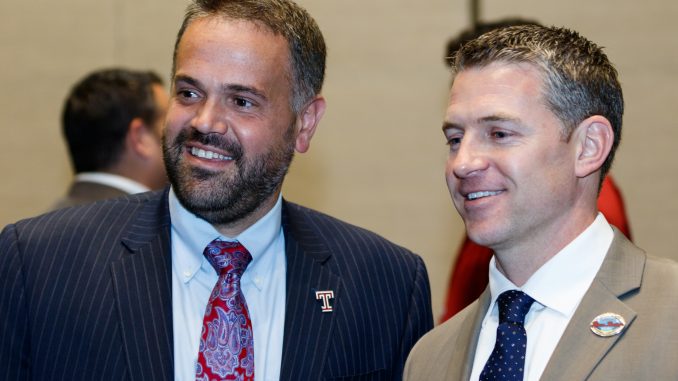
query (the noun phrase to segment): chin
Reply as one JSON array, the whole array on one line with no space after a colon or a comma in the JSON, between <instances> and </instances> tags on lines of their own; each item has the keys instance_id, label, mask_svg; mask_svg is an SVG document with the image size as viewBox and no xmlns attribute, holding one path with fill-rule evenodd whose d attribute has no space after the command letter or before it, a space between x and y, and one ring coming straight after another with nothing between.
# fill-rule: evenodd
<instances>
[{"instance_id":1,"label":"chin","mask_svg":"<svg viewBox=\"0 0 678 381\"><path fill-rule=\"evenodd\" d=\"M468 224L466 225L467 234L470 240L479 245L487 247L492 248L497 245L497 243L501 241L500 234L494 229L490 229L486 227Z\"/></svg>"},{"instance_id":2,"label":"chin","mask_svg":"<svg viewBox=\"0 0 678 381\"><path fill-rule=\"evenodd\" d=\"M484 239L484 237L473 234L469 234L467 233L469 237L470 240L477 244L481 246L488 247L490 247L491 243L491 241L486 239Z\"/></svg>"}]
</instances>

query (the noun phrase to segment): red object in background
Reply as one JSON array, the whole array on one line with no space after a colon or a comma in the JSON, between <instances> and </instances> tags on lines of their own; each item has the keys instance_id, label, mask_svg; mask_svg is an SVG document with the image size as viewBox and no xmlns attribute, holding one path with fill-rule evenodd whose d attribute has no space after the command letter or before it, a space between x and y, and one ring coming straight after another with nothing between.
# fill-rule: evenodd
<instances>
[{"instance_id":1,"label":"red object in background","mask_svg":"<svg viewBox=\"0 0 678 381\"><path fill-rule=\"evenodd\" d=\"M454 265L453 272L448 285L448 289L443 314L440 320L440 324L453 316L479 297L486 287L488 282L488 266L493 253L490 249L476 244L465 237ZM607 176L603 182L598 201L598 208L606 218L608 222L616 227L631 240L630 227L626 216L623 199L621 193L611 177Z\"/></svg>"}]
</instances>

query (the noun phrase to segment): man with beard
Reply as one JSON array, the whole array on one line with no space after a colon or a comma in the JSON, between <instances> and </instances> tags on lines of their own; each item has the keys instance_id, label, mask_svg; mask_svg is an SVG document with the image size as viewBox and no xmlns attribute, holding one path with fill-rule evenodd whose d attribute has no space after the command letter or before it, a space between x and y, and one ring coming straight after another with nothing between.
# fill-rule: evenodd
<instances>
[{"instance_id":1,"label":"man with beard","mask_svg":"<svg viewBox=\"0 0 678 381\"><path fill-rule=\"evenodd\" d=\"M294 151L305 152L326 107L321 92L325 64L325 46L321 32L306 11L287 0L197 1L188 8L175 45L171 97L163 143L166 166L172 186L164 191L59 211L7 226L0 237L0 379L29 379L166 380L170 379L307 380L327 379L400 380L405 359L416 340L432 327L429 286L422 258L372 233L281 199L281 185Z\"/></svg>"}]
</instances>

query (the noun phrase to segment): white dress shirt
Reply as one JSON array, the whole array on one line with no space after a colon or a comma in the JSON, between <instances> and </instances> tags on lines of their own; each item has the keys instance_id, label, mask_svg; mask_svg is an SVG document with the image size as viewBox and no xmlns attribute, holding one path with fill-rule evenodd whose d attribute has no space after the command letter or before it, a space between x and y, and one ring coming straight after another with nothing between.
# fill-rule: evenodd
<instances>
[{"instance_id":1,"label":"white dress shirt","mask_svg":"<svg viewBox=\"0 0 678 381\"><path fill-rule=\"evenodd\" d=\"M140 183L129 178L113 174L101 172L83 172L78 174L74 178L75 181L82 181L96 183L116 188L128 194L133 194L146 192L150 190L148 187Z\"/></svg>"},{"instance_id":2,"label":"white dress shirt","mask_svg":"<svg viewBox=\"0 0 678 381\"><path fill-rule=\"evenodd\" d=\"M597 217L589 227L534 273L522 287L517 287L496 268L495 257L491 259L489 270L489 284L491 295L491 305L482 323L470 380L478 380L481 373L494 347L498 322L498 309L496 302L499 295L507 290L518 289L523 291L535 300L525 319L525 327L527 334L527 343L524 381L538 381L542 374L551 356L576 309L598 272L613 239L613 230L600 212Z\"/></svg>"},{"instance_id":3,"label":"white dress shirt","mask_svg":"<svg viewBox=\"0 0 678 381\"><path fill-rule=\"evenodd\" d=\"M253 258L241 278L241 286L247 305L253 328L256 381L278 381L280 373L285 312L286 264L284 235L281 226L282 200L280 196L271 211L249 228L236 237L223 237L212 225L189 212L180 204L174 192L170 189L169 202L171 221L172 273L174 354L175 380L185 381L194 380L204 313L212 290L218 279L218 274L202 254L208 243L217 238L230 241L237 240L249 251Z\"/></svg>"}]
</instances>

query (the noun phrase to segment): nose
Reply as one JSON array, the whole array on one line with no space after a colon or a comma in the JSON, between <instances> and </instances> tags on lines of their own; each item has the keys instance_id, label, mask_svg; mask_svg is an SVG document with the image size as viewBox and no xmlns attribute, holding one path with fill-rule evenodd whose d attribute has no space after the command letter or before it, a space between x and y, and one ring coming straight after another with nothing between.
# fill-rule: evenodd
<instances>
[{"instance_id":1,"label":"nose","mask_svg":"<svg viewBox=\"0 0 678 381\"><path fill-rule=\"evenodd\" d=\"M466 178L480 173L488 167L488 159L486 153L483 149L482 145L477 143L470 137L464 137L456 150L450 152L450 155L448 159L448 169L458 178Z\"/></svg>"},{"instance_id":2,"label":"nose","mask_svg":"<svg viewBox=\"0 0 678 381\"><path fill-rule=\"evenodd\" d=\"M228 130L228 124L226 118L226 112L218 100L214 99L209 99L204 102L196 109L196 113L191 121L192 127L204 134L214 133L225 134Z\"/></svg>"}]
</instances>

